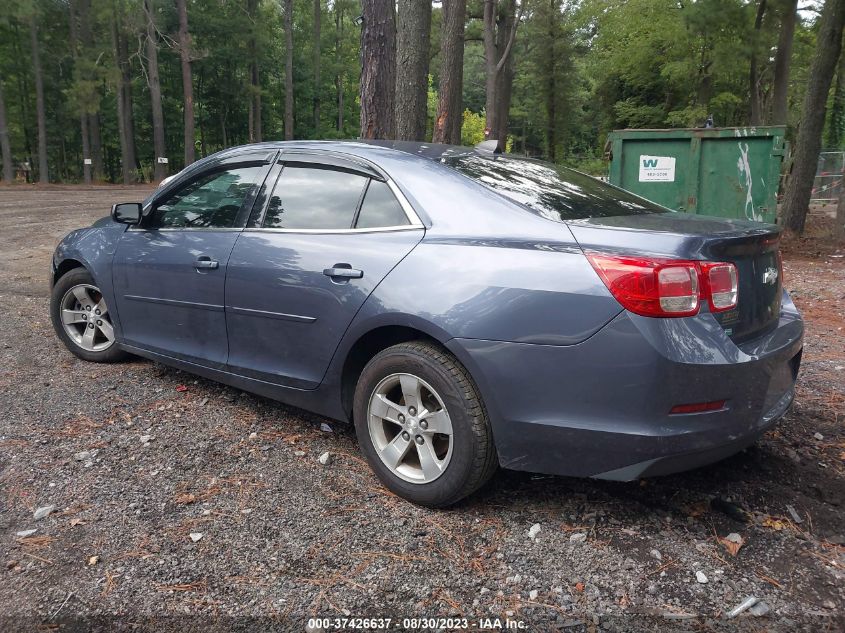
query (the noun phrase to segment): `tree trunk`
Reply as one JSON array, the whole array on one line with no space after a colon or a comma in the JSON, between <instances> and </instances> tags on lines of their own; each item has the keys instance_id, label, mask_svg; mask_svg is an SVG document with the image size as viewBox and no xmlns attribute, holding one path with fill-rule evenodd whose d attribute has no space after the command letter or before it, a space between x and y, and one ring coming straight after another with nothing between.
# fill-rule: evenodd
<instances>
[{"instance_id":1,"label":"tree trunk","mask_svg":"<svg viewBox=\"0 0 845 633\"><path fill-rule=\"evenodd\" d=\"M839 237L845 237L845 166L841 172L842 182L840 185L840 189L834 224L834 234Z\"/></svg>"},{"instance_id":2,"label":"tree trunk","mask_svg":"<svg viewBox=\"0 0 845 633\"><path fill-rule=\"evenodd\" d=\"M749 81L750 97L750 126L758 126L762 124L761 101L758 67L758 61L760 32L762 25L763 19L767 6L767 0L759 0L755 19L751 45Z\"/></svg>"},{"instance_id":3,"label":"tree trunk","mask_svg":"<svg viewBox=\"0 0 845 633\"><path fill-rule=\"evenodd\" d=\"M285 30L285 44L286 48L285 65L285 119L284 132L286 140L292 140L294 136L294 99L293 76L293 39L292 20L293 4L292 0L285 0L284 10Z\"/></svg>"},{"instance_id":4,"label":"tree trunk","mask_svg":"<svg viewBox=\"0 0 845 633\"><path fill-rule=\"evenodd\" d=\"M335 61L338 71L335 77L336 96L337 106L337 131L342 132L344 128L344 80L341 56L341 44L343 32L343 10L342 6L339 2L335 2Z\"/></svg>"},{"instance_id":5,"label":"tree trunk","mask_svg":"<svg viewBox=\"0 0 845 633\"><path fill-rule=\"evenodd\" d=\"M144 0L144 9L146 21L146 42L147 64L147 75L151 98L154 146L154 182L161 182L167 175L167 164L160 161L166 157L164 122L158 64L158 49L157 36L154 18L153 0Z\"/></svg>"},{"instance_id":6,"label":"tree trunk","mask_svg":"<svg viewBox=\"0 0 845 633\"><path fill-rule=\"evenodd\" d=\"M90 142L90 149L93 163L92 176L94 182L99 182L103 180L104 166L100 127L99 112L88 113L88 123Z\"/></svg>"},{"instance_id":7,"label":"tree trunk","mask_svg":"<svg viewBox=\"0 0 845 633\"><path fill-rule=\"evenodd\" d=\"M443 0L442 12L441 61L439 84L438 106L434 124L433 143L460 144L463 113L463 79L464 33L466 17L466 0Z\"/></svg>"},{"instance_id":8,"label":"tree trunk","mask_svg":"<svg viewBox=\"0 0 845 633\"><path fill-rule=\"evenodd\" d=\"M547 119L546 134L546 139L548 159L552 162L556 162L557 132L557 119L556 104L557 100L556 87L556 51L558 16L558 0L550 0L550 10L548 22L548 49L546 53L546 67L545 71L547 80L546 95L546 115Z\"/></svg>"},{"instance_id":9,"label":"tree trunk","mask_svg":"<svg viewBox=\"0 0 845 633\"><path fill-rule=\"evenodd\" d=\"M770 121L772 125L786 125L788 121L788 94L793 40L797 16L797 0L783 0L781 24L774 66L774 78L772 102L772 112Z\"/></svg>"},{"instance_id":10,"label":"tree trunk","mask_svg":"<svg viewBox=\"0 0 845 633\"><path fill-rule=\"evenodd\" d=\"M314 84L313 107L314 137L319 139L320 121L320 109L321 105L320 101L321 63L321 23L322 13L321 0L313 0L314 23L313 40L313 64Z\"/></svg>"},{"instance_id":11,"label":"tree trunk","mask_svg":"<svg viewBox=\"0 0 845 633\"><path fill-rule=\"evenodd\" d=\"M512 60L512 50L519 22L525 5L524 1L520 4L518 16L516 0L508 0L503 16L499 15L498 0L485 0L483 16L483 42L486 71L486 97L485 101L486 123L485 135L489 139L499 140L499 149L504 150L506 142L509 109L512 90L513 69Z\"/></svg>"},{"instance_id":12,"label":"tree trunk","mask_svg":"<svg viewBox=\"0 0 845 633\"><path fill-rule=\"evenodd\" d=\"M783 205L784 224L791 230L801 234L804 229L814 179L816 173L826 113L826 103L841 50L843 27L845 23L845 0L826 0L821 14L816 53L812 63L793 158L793 169L788 182Z\"/></svg>"},{"instance_id":13,"label":"tree trunk","mask_svg":"<svg viewBox=\"0 0 845 633\"><path fill-rule=\"evenodd\" d=\"M830 120L827 127L827 136L825 140L825 146L834 149L839 148L845 133L845 54L840 53L832 99Z\"/></svg>"},{"instance_id":14,"label":"tree trunk","mask_svg":"<svg viewBox=\"0 0 845 633\"><path fill-rule=\"evenodd\" d=\"M83 180L84 184L91 184L92 180L90 157L90 151L88 127L88 119L84 108L79 104L82 109L79 115L80 119L80 133L81 137L83 165L82 164ZM78 44L76 5L75 0L69 1L69 24L70 46L72 55L74 62L74 80L80 80Z\"/></svg>"},{"instance_id":15,"label":"tree trunk","mask_svg":"<svg viewBox=\"0 0 845 633\"><path fill-rule=\"evenodd\" d=\"M120 72L117 79L116 103L118 128L121 151L121 166L123 184L131 184L133 167L131 155L129 151L126 124L124 77L122 71L124 61L121 56L121 22L117 2L113 1L112 6L112 12L111 30L113 50L116 65Z\"/></svg>"},{"instance_id":16,"label":"tree trunk","mask_svg":"<svg viewBox=\"0 0 845 633\"><path fill-rule=\"evenodd\" d=\"M14 168L7 122L7 116L3 90L2 76L0 79L0 155L2 155L3 175L3 179L6 184L12 184L14 181Z\"/></svg>"},{"instance_id":17,"label":"tree trunk","mask_svg":"<svg viewBox=\"0 0 845 633\"><path fill-rule=\"evenodd\" d=\"M87 123L89 133L93 180L97 182L103 180L104 166L99 115L99 100L94 108L92 103L85 104L88 119ZM94 43L91 28L91 0L79 0L80 36L80 42L82 46L83 56L90 54L94 49ZM88 76L86 80L93 81L94 77Z\"/></svg>"},{"instance_id":18,"label":"tree trunk","mask_svg":"<svg viewBox=\"0 0 845 633\"><path fill-rule=\"evenodd\" d=\"M258 49L256 38L256 33L258 18L258 0L248 0L248 12L251 22L251 29L248 44L250 63L250 81L249 142L260 142L263 136L262 132L261 91L259 74Z\"/></svg>"},{"instance_id":19,"label":"tree trunk","mask_svg":"<svg viewBox=\"0 0 845 633\"><path fill-rule=\"evenodd\" d=\"M396 41L396 32L393 0L362 0L363 18L361 33L361 47L362 69L360 84L360 136L366 139L393 139L395 135Z\"/></svg>"},{"instance_id":20,"label":"tree trunk","mask_svg":"<svg viewBox=\"0 0 845 633\"><path fill-rule=\"evenodd\" d=\"M183 90L184 112L184 160L186 166L195 161L195 121L191 61L191 38L189 33L186 0L175 0L178 14L179 28L178 32Z\"/></svg>"},{"instance_id":21,"label":"tree trunk","mask_svg":"<svg viewBox=\"0 0 845 633\"><path fill-rule=\"evenodd\" d=\"M39 182L44 184L49 183L47 148L46 117L44 99L43 78L40 57L36 16L32 15L30 19L31 53L36 93L36 109L38 137Z\"/></svg>"},{"instance_id":22,"label":"tree trunk","mask_svg":"<svg viewBox=\"0 0 845 633\"><path fill-rule=\"evenodd\" d=\"M420 0L399 0L397 19L397 29L396 46L397 50L396 93L396 140L422 141L425 137L427 122L428 82L430 53L430 37L432 10L431 2Z\"/></svg>"}]
</instances>

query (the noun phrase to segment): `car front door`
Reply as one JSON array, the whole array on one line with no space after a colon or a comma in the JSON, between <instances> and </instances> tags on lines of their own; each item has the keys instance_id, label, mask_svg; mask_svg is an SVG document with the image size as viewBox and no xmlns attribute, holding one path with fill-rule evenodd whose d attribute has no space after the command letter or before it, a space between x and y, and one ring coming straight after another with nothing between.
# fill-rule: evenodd
<instances>
[{"instance_id":1,"label":"car front door","mask_svg":"<svg viewBox=\"0 0 845 633\"><path fill-rule=\"evenodd\" d=\"M224 306L224 292L228 260L239 233L245 226L259 187L269 168L265 153L213 166L166 190L146 208L142 223L136 227L130 227L122 236L114 257L113 278L119 317L125 344L215 368L224 368L228 352Z\"/></svg>"},{"instance_id":2,"label":"car front door","mask_svg":"<svg viewBox=\"0 0 845 633\"><path fill-rule=\"evenodd\" d=\"M238 239L229 261L226 302L230 370L265 381L308 390L318 386L346 329L365 300L386 275L422 238L424 229L395 186L374 171L340 160L283 153L277 169L280 173L264 205Z\"/></svg>"}]
</instances>

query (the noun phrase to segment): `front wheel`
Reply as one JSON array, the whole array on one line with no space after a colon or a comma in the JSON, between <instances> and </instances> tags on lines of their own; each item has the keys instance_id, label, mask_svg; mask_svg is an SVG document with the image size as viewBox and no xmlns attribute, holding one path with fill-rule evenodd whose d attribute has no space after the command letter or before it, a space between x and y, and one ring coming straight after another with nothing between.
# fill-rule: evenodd
<instances>
[{"instance_id":1,"label":"front wheel","mask_svg":"<svg viewBox=\"0 0 845 633\"><path fill-rule=\"evenodd\" d=\"M72 270L61 277L53 287L50 309L53 326L58 336L69 350L81 359L92 362L113 362L126 358L126 353L117 345L110 313L102 293L87 270L80 268Z\"/></svg>"},{"instance_id":2,"label":"front wheel","mask_svg":"<svg viewBox=\"0 0 845 633\"><path fill-rule=\"evenodd\" d=\"M358 441L372 469L389 489L412 502L431 507L443 507L454 503L480 488L496 470L497 458L489 422L477 389L466 370L445 350L426 342L411 342L396 345L380 352L364 368L356 387L353 412Z\"/></svg>"}]
</instances>

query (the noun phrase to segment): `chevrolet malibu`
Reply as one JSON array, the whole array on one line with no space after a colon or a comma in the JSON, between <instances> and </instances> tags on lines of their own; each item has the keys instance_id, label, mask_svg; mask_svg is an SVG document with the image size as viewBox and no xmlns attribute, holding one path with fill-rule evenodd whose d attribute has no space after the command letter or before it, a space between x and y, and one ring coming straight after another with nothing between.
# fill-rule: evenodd
<instances>
[{"instance_id":1,"label":"chevrolet malibu","mask_svg":"<svg viewBox=\"0 0 845 633\"><path fill-rule=\"evenodd\" d=\"M792 401L802 351L803 321L784 288L777 226L676 213L580 173L546 163L478 148L402 143L290 142L253 145L223 151L193 164L140 203L114 205L111 216L65 236L53 256L51 316L57 335L72 353L88 362L110 362L138 355L339 420L353 422L362 452L381 481L398 495L427 506L448 506L481 487L498 468L620 480L667 474L714 462L751 444L785 414Z\"/></svg>"}]
</instances>

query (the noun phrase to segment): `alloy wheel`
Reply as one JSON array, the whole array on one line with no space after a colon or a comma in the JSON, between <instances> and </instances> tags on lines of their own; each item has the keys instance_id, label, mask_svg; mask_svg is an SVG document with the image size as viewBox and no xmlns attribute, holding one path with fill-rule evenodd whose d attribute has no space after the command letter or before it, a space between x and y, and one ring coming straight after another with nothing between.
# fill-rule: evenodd
<instances>
[{"instance_id":1,"label":"alloy wheel","mask_svg":"<svg viewBox=\"0 0 845 633\"><path fill-rule=\"evenodd\" d=\"M371 439L381 461L398 477L410 483L425 484L434 481L444 473L452 456L453 442L453 430L451 420L441 397L426 381L410 373L396 373L383 378L374 389L368 404L368 427Z\"/></svg>"},{"instance_id":2,"label":"alloy wheel","mask_svg":"<svg viewBox=\"0 0 845 633\"><path fill-rule=\"evenodd\" d=\"M79 284L70 288L63 296L60 305L60 316L63 329L69 338L78 346L86 351L101 352L111 347L115 341L114 330L106 304L101 292L97 287L89 284Z\"/></svg>"}]
</instances>

